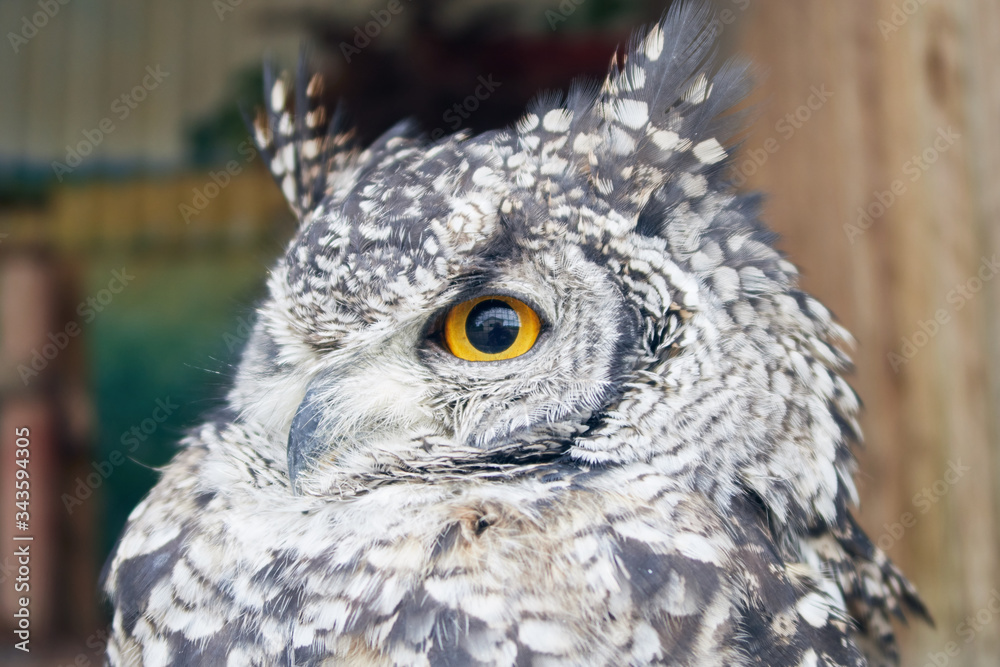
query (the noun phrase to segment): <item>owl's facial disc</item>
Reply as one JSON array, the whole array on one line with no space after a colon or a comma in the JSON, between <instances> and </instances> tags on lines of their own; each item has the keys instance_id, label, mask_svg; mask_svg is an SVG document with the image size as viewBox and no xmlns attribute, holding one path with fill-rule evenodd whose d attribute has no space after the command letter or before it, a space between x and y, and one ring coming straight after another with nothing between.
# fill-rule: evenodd
<instances>
[{"instance_id":1,"label":"owl's facial disc","mask_svg":"<svg viewBox=\"0 0 1000 667\"><path fill-rule=\"evenodd\" d=\"M427 449L430 440L471 447L491 448L481 437L473 446L468 443L475 437L461 426L462 419L449 420L449 411L423 388L440 384L430 370L457 372L458 391L477 388L480 395L490 396L508 391L512 380L531 368L531 353L548 332L548 323L525 299L487 289L485 294L471 298L462 297L429 318L422 328L413 326L343 358L336 365L313 378L295 412L288 431L286 455L290 480L297 493L321 488L324 474L356 473L371 469L371 463L386 456L404 463L412 459L414 447Z\"/></svg>"},{"instance_id":2,"label":"owl's facial disc","mask_svg":"<svg viewBox=\"0 0 1000 667\"><path fill-rule=\"evenodd\" d=\"M408 316L372 326L380 334L347 340L337 350L325 353L324 369L310 379L288 428L286 453L290 478L299 493L322 495L349 476L380 474L397 467L417 470L428 461L461 472L472 463L502 451L536 448L543 441L565 449L594 423L591 418L612 402L635 358L638 332L635 312L627 306L612 275L571 246L556 243L551 251L560 261L546 263L527 256L499 262L485 278L472 281L460 280L428 299L425 307L407 309Z\"/></svg>"},{"instance_id":3,"label":"owl's facial disc","mask_svg":"<svg viewBox=\"0 0 1000 667\"><path fill-rule=\"evenodd\" d=\"M389 399L397 407L411 402L404 397L407 371L394 383L391 379L400 369L383 368L381 387L366 386L359 392L349 391L351 370L326 373L312 381L292 420L288 435L287 460L290 479L296 489L300 479L323 460L343 465L343 454L377 442L405 439L406 428L399 428L400 419L387 417L385 402L366 401L364 396L382 388L388 396L395 390L399 395ZM523 356L535 346L545 324L533 308L520 299L505 294L488 294L457 302L442 315L432 319L422 342L434 345L463 361L475 364L482 370L484 361L499 371L509 361ZM363 419L344 418L344 414L365 415ZM380 430L358 425L373 423L381 425ZM411 427L417 419L411 419L407 425Z\"/></svg>"}]
</instances>

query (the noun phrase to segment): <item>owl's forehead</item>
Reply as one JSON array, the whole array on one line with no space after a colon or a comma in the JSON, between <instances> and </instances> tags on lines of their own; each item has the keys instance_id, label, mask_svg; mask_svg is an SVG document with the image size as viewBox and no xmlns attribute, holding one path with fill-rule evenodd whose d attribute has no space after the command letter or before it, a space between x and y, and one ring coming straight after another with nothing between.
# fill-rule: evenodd
<instances>
[{"instance_id":1,"label":"owl's forehead","mask_svg":"<svg viewBox=\"0 0 1000 667\"><path fill-rule=\"evenodd\" d=\"M397 290L400 295L437 289L450 280L530 252L575 245L598 247L610 236L624 236L635 224L616 214L602 199L591 196L586 177L568 160L572 153L567 132L543 138L534 133L508 131L491 133L467 140L453 139L427 148L407 138L391 141L339 196L328 198L309 218L286 255L290 281L303 291L334 291L346 297L364 298L372 293Z\"/></svg>"}]
</instances>

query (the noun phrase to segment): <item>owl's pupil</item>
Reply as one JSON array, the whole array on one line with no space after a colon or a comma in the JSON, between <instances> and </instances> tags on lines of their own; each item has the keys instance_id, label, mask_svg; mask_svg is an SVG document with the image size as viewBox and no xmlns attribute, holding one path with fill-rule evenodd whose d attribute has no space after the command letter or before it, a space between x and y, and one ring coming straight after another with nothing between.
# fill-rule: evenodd
<instances>
[{"instance_id":1,"label":"owl's pupil","mask_svg":"<svg viewBox=\"0 0 1000 667\"><path fill-rule=\"evenodd\" d=\"M478 304L470 311L466 321L466 336L473 347L485 354L500 354L512 346L517 338L520 328L520 318L513 308L503 301L491 299Z\"/></svg>"}]
</instances>

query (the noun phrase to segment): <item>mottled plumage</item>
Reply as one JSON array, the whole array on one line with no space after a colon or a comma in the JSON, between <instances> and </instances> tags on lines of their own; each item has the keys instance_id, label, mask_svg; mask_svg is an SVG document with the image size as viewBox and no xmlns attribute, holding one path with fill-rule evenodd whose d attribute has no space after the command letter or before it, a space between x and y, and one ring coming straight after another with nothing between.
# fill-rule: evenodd
<instances>
[{"instance_id":1,"label":"mottled plumage","mask_svg":"<svg viewBox=\"0 0 1000 667\"><path fill-rule=\"evenodd\" d=\"M735 62L713 70L715 32L706 9L685 3L632 43L601 87L575 86L564 99L543 98L511 129L426 142L402 124L362 150L318 102L322 80L301 69L296 84L268 77L267 110L257 118L258 141L302 226L274 270L223 415L192 432L151 493L135 510L109 564L105 587L116 609L108 654L111 665L766 665L778 667L882 664L896 658L890 617L924 610L911 586L857 526L847 507L855 501L851 444L859 439L857 398L842 376L849 362L839 346L850 338L817 301L797 289L795 268L774 250L755 198L737 195L725 180L730 143L745 121L731 110L747 93L747 66ZM501 361L463 361L441 342L438 323L453 305L484 295L506 295L528 304L542 320L542 332L528 354Z\"/></svg>"}]
</instances>

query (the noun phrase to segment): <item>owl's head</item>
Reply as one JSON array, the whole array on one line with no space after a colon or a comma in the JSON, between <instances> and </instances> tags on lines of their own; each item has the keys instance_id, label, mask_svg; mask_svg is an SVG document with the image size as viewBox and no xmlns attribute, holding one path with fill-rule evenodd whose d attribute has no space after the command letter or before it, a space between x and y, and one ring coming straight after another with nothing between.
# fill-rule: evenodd
<instances>
[{"instance_id":1,"label":"owl's head","mask_svg":"<svg viewBox=\"0 0 1000 667\"><path fill-rule=\"evenodd\" d=\"M722 504L735 493L751 493L767 506L775 522L803 527L832 520L852 496L850 441L858 437L856 396L840 376L848 361L835 345L849 337L818 302L796 288L796 270L773 249L773 235L757 220L757 199L736 194L725 178L733 136L744 127L743 114L733 111L749 88L746 65L713 66L716 26L704 7L680 3L663 21L634 40L600 86L577 85L563 98L537 101L513 127L476 136L460 134L429 143L399 125L365 149L356 148L319 103L321 79L300 70L296 86L269 77L266 109L257 120L258 141L302 225L270 277L269 291L230 397L233 408L267 435L271 457L285 461L296 493L324 495L382 480L432 482L436 476L503 478L554 460L571 467L651 466Z\"/></svg>"}]
</instances>

